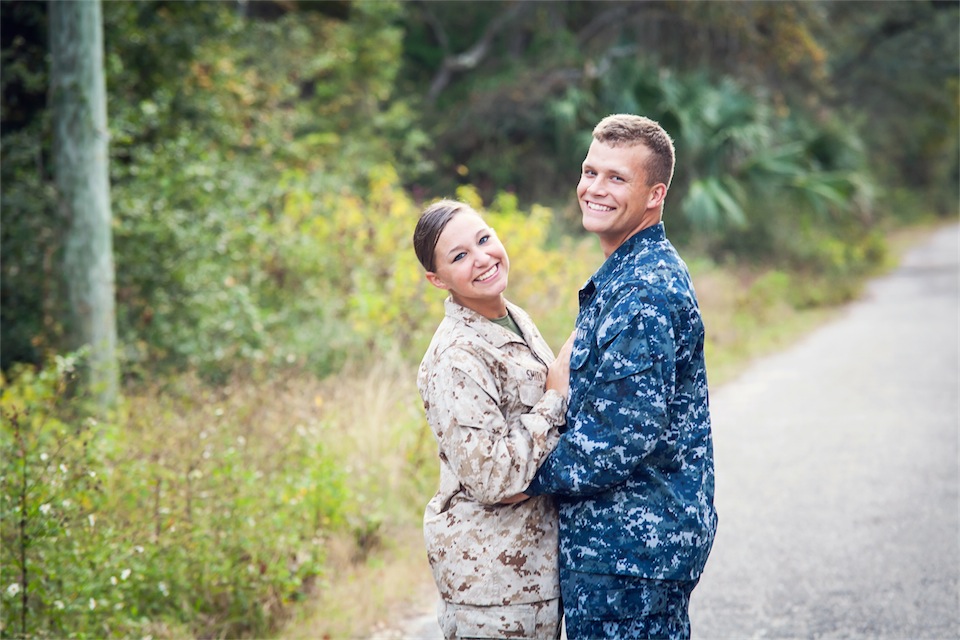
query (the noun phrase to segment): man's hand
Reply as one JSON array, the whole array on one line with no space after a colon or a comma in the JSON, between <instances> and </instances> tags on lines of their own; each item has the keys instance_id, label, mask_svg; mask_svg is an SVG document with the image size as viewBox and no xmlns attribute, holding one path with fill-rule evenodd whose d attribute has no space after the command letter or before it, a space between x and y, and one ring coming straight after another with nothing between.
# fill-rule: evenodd
<instances>
[{"instance_id":1,"label":"man's hand","mask_svg":"<svg viewBox=\"0 0 960 640\"><path fill-rule=\"evenodd\" d=\"M504 499L498 504L506 505L518 503L528 499L530 496L524 493L520 493L513 496Z\"/></svg>"},{"instance_id":2,"label":"man's hand","mask_svg":"<svg viewBox=\"0 0 960 640\"><path fill-rule=\"evenodd\" d=\"M546 389L554 389L561 393L562 396L567 396L569 391L569 363L576 332L574 330L561 348L555 361L549 365L546 383Z\"/></svg>"}]
</instances>

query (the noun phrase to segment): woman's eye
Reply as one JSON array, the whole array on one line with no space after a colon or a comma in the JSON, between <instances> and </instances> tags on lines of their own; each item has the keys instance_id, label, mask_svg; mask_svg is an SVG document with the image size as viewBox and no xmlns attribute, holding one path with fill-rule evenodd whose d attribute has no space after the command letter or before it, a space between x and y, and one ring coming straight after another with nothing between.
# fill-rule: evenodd
<instances>
[{"instance_id":1,"label":"woman's eye","mask_svg":"<svg viewBox=\"0 0 960 640\"><path fill-rule=\"evenodd\" d=\"M466 252L460 252L453 258L453 262L459 261L460 260L466 256Z\"/></svg>"},{"instance_id":2,"label":"woman's eye","mask_svg":"<svg viewBox=\"0 0 960 640\"><path fill-rule=\"evenodd\" d=\"M490 237L489 235L485 235L479 239L478 244L482 245L486 243L489 239Z\"/></svg>"}]
</instances>

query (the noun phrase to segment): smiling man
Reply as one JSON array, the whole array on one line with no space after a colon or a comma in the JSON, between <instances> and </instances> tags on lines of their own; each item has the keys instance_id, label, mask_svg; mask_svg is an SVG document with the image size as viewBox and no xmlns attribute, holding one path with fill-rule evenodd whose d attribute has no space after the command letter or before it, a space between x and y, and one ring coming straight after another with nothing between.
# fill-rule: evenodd
<instances>
[{"instance_id":1,"label":"smiling man","mask_svg":"<svg viewBox=\"0 0 960 640\"><path fill-rule=\"evenodd\" d=\"M606 261L580 291L580 308L571 358L567 425L556 449L547 457L525 494L554 494L560 511L561 590L569 639L690 637L689 598L703 570L715 536L713 449L704 354L704 328L689 271L666 236L661 215L676 163L673 141L657 122L636 115L612 115L596 125L577 189L584 228L598 236Z\"/></svg>"}]
</instances>

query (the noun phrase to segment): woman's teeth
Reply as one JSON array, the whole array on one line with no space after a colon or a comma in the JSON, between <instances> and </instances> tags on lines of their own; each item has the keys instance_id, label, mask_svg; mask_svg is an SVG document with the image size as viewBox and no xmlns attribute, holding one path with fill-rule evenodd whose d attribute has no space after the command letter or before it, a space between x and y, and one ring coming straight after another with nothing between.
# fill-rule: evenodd
<instances>
[{"instance_id":1,"label":"woman's teeth","mask_svg":"<svg viewBox=\"0 0 960 640\"><path fill-rule=\"evenodd\" d=\"M495 275L498 270L499 265L495 265L475 279L478 281L484 281L489 279Z\"/></svg>"}]
</instances>

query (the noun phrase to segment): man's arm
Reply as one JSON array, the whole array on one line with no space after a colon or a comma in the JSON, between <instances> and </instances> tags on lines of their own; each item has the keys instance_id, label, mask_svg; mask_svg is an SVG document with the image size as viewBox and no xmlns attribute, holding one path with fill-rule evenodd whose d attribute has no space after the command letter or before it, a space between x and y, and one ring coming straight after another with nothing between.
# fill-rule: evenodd
<instances>
[{"instance_id":1,"label":"man's arm","mask_svg":"<svg viewBox=\"0 0 960 640\"><path fill-rule=\"evenodd\" d=\"M570 407L567 430L561 437L557 447L545 460L525 494L536 495L547 493L577 496L591 495L624 482L655 447L668 428L668 403L673 394L675 360L670 318L664 297L655 290L636 288L624 293L597 322L598 332L589 338L594 344L577 345L571 364L571 375L581 377L577 384L586 385L586 393L575 407ZM600 350L593 372L581 369L588 358L584 349Z\"/></svg>"}]
</instances>

